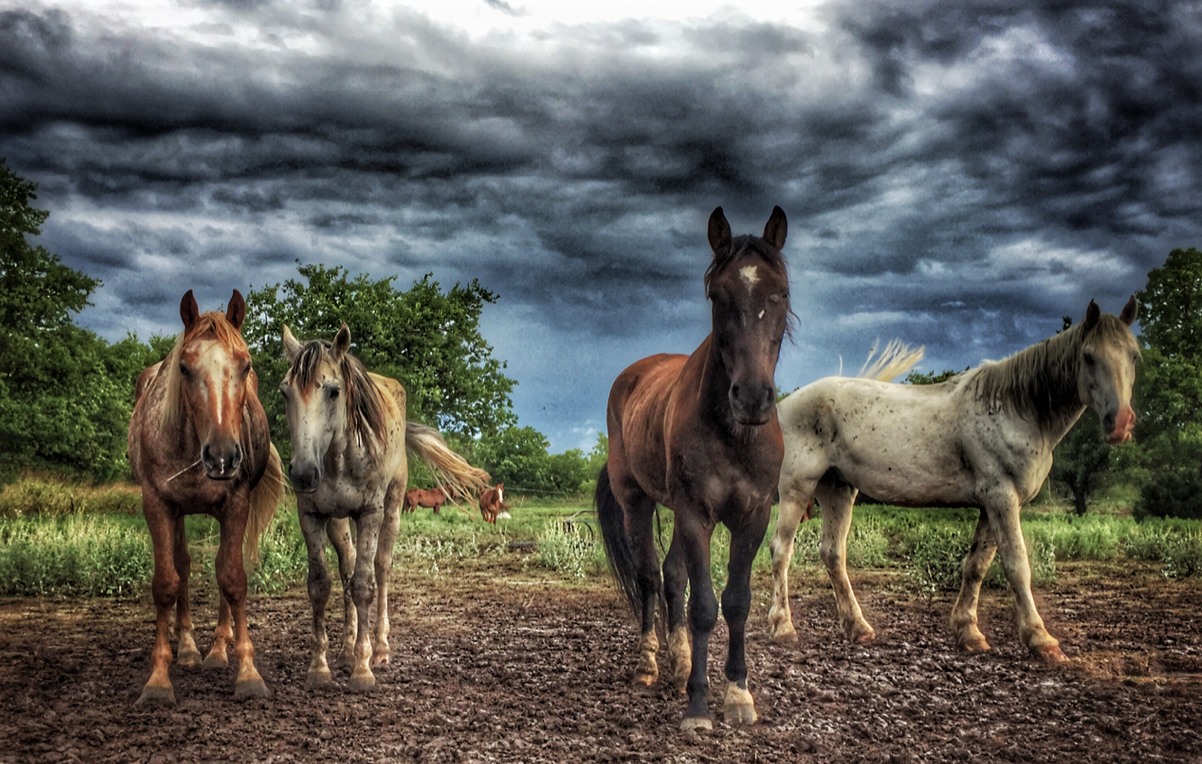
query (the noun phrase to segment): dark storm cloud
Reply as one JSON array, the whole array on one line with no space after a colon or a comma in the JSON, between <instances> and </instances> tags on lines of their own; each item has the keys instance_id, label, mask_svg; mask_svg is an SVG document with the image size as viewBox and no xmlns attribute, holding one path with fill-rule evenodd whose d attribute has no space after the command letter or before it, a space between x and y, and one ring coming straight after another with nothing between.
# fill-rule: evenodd
<instances>
[{"instance_id":1,"label":"dark storm cloud","mask_svg":"<svg viewBox=\"0 0 1202 764\"><path fill-rule=\"evenodd\" d=\"M1079 320L1091 296L1114 312L1170 249L1202 240L1202 140L1202 14L1197 3L848 3L826 5L812 30L727 16L676 23L642 20L544 25L536 35L473 35L403 7L365 24L350 3L201 2L210 15L187 30L129 26L81 9L44 6L0 11L0 157L39 185L39 203L53 211L43 240L66 261L105 281L87 320L109 335L176 323L179 294L192 287L210 304L223 304L231 286L256 287L295 276L295 262L322 262L399 281L432 273L445 285L476 279L500 295L492 342L512 355L523 395L543 396L556 411L572 400L602 401L608 379L641 351L687 351L704 330L705 225L711 209L721 204L737 233L760 232L774 204L785 208L799 337L782 362L783 386L805 383L884 336L927 344L931 363L958 368L1010 353L1056 331L1064 314ZM484 0L487 16L529 18L520 4ZM537 335L550 353L512 352Z\"/></svg>"}]
</instances>

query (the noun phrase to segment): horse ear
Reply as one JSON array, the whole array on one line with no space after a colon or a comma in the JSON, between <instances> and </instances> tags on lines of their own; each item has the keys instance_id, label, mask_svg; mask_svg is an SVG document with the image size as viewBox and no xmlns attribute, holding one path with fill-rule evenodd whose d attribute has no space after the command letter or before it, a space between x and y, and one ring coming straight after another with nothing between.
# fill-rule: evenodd
<instances>
[{"instance_id":1,"label":"horse ear","mask_svg":"<svg viewBox=\"0 0 1202 764\"><path fill-rule=\"evenodd\" d=\"M726 254L730 247L732 240L731 230L720 206L714 210L709 219L708 226L708 240L714 254L718 256Z\"/></svg>"},{"instance_id":2,"label":"horse ear","mask_svg":"<svg viewBox=\"0 0 1202 764\"><path fill-rule=\"evenodd\" d=\"M283 358L291 363L300 353L302 349L302 345L292 333L286 324L283 328L282 338Z\"/></svg>"},{"instance_id":3,"label":"horse ear","mask_svg":"<svg viewBox=\"0 0 1202 764\"><path fill-rule=\"evenodd\" d=\"M1122 322L1129 327L1133 324L1137 317L1138 311L1138 302L1133 294L1124 307L1119 317Z\"/></svg>"},{"instance_id":4,"label":"horse ear","mask_svg":"<svg viewBox=\"0 0 1202 764\"><path fill-rule=\"evenodd\" d=\"M340 361L350 348L351 336L349 328L344 321L334 340L333 347L335 361Z\"/></svg>"},{"instance_id":5,"label":"horse ear","mask_svg":"<svg viewBox=\"0 0 1202 764\"><path fill-rule=\"evenodd\" d=\"M785 214L779 206L774 206L773 211L765 227L762 238L769 242L778 251L782 249L785 243L787 231L787 222Z\"/></svg>"},{"instance_id":6,"label":"horse ear","mask_svg":"<svg viewBox=\"0 0 1202 764\"><path fill-rule=\"evenodd\" d=\"M239 290L234 289L227 308L226 317L227 321L236 329L240 330L245 318L246 311L244 299Z\"/></svg>"},{"instance_id":7,"label":"horse ear","mask_svg":"<svg viewBox=\"0 0 1202 764\"><path fill-rule=\"evenodd\" d=\"M1092 329L1097 323L1100 318L1101 312L1099 307L1094 300L1091 299L1083 324L1085 332Z\"/></svg>"},{"instance_id":8,"label":"horse ear","mask_svg":"<svg viewBox=\"0 0 1202 764\"><path fill-rule=\"evenodd\" d=\"M185 328L185 332L189 331L199 318L199 308L194 296L193 290L189 289L183 297L180 304L180 315Z\"/></svg>"}]
</instances>

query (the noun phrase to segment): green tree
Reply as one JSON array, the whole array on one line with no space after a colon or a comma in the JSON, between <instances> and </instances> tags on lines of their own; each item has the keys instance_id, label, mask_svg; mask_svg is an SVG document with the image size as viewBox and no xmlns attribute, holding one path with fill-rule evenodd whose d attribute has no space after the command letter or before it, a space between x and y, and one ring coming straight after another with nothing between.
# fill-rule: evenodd
<instances>
[{"instance_id":1,"label":"green tree","mask_svg":"<svg viewBox=\"0 0 1202 764\"><path fill-rule=\"evenodd\" d=\"M353 350L369 370L398 379L406 387L409 416L464 439L490 434L515 422L510 395L516 382L503 374L506 364L492 357L492 349L479 332L479 320L484 304L495 302L495 296L473 280L466 288L458 284L445 293L430 274L415 282L407 292L394 288L394 277L375 281L362 274L352 279L345 269L314 264L297 266L302 279L268 286L249 292L243 335L251 348L260 383L260 397L266 409L275 440L286 460L289 440L283 401L277 390L288 367L281 357L281 333L285 323L301 339L332 339L343 321L350 327Z\"/></svg>"},{"instance_id":2,"label":"green tree","mask_svg":"<svg viewBox=\"0 0 1202 764\"><path fill-rule=\"evenodd\" d=\"M0 158L0 469L7 473L26 467L63 469L107 480L127 472L126 434L133 401L133 382L152 351L132 337L113 345L74 324L71 316L83 309L100 282L62 264L58 256L28 242L26 236L37 236L49 213L29 206L36 197L34 184L15 175Z\"/></svg>"}]
</instances>

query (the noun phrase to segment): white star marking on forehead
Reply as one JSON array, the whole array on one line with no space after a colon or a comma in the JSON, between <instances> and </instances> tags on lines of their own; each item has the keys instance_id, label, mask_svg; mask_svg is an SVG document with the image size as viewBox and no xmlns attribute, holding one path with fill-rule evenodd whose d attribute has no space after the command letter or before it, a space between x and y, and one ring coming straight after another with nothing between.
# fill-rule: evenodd
<instances>
[{"instance_id":1,"label":"white star marking on forehead","mask_svg":"<svg viewBox=\"0 0 1202 764\"><path fill-rule=\"evenodd\" d=\"M740 269L739 273L745 284L749 292L753 289L754 285L760 280L758 274L757 267L754 265L749 265Z\"/></svg>"}]
</instances>

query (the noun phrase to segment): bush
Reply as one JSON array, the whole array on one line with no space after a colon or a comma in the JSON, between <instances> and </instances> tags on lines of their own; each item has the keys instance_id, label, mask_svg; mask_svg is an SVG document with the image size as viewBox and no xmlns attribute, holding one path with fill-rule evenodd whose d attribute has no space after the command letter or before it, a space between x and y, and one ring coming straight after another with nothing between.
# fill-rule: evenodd
<instances>
[{"instance_id":1,"label":"bush","mask_svg":"<svg viewBox=\"0 0 1202 764\"><path fill-rule=\"evenodd\" d=\"M1150 517L1172 517L1192 519L1202 519L1202 484L1195 473L1164 473L1152 479L1142 487L1139 498L1131 512L1137 521Z\"/></svg>"},{"instance_id":2,"label":"bush","mask_svg":"<svg viewBox=\"0 0 1202 764\"><path fill-rule=\"evenodd\" d=\"M554 520L548 522L538 537L537 547L539 563L547 569L561 573L572 579L582 579L601 568L597 561L598 551L592 541L583 537L574 526L567 526L562 522Z\"/></svg>"},{"instance_id":3,"label":"bush","mask_svg":"<svg viewBox=\"0 0 1202 764\"><path fill-rule=\"evenodd\" d=\"M141 495L139 487L123 484L96 486L72 481L57 475L25 473L20 479L4 487L0 494L0 517L14 518L36 516L50 516L57 517L86 512L99 513L141 514Z\"/></svg>"},{"instance_id":4,"label":"bush","mask_svg":"<svg viewBox=\"0 0 1202 764\"><path fill-rule=\"evenodd\" d=\"M147 532L131 523L114 523L102 517L75 515L52 521L29 519L0 520L0 595L17 596L76 595L80 596L129 597L138 595L153 573L153 557Z\"/></svg>"}]
</instances>

